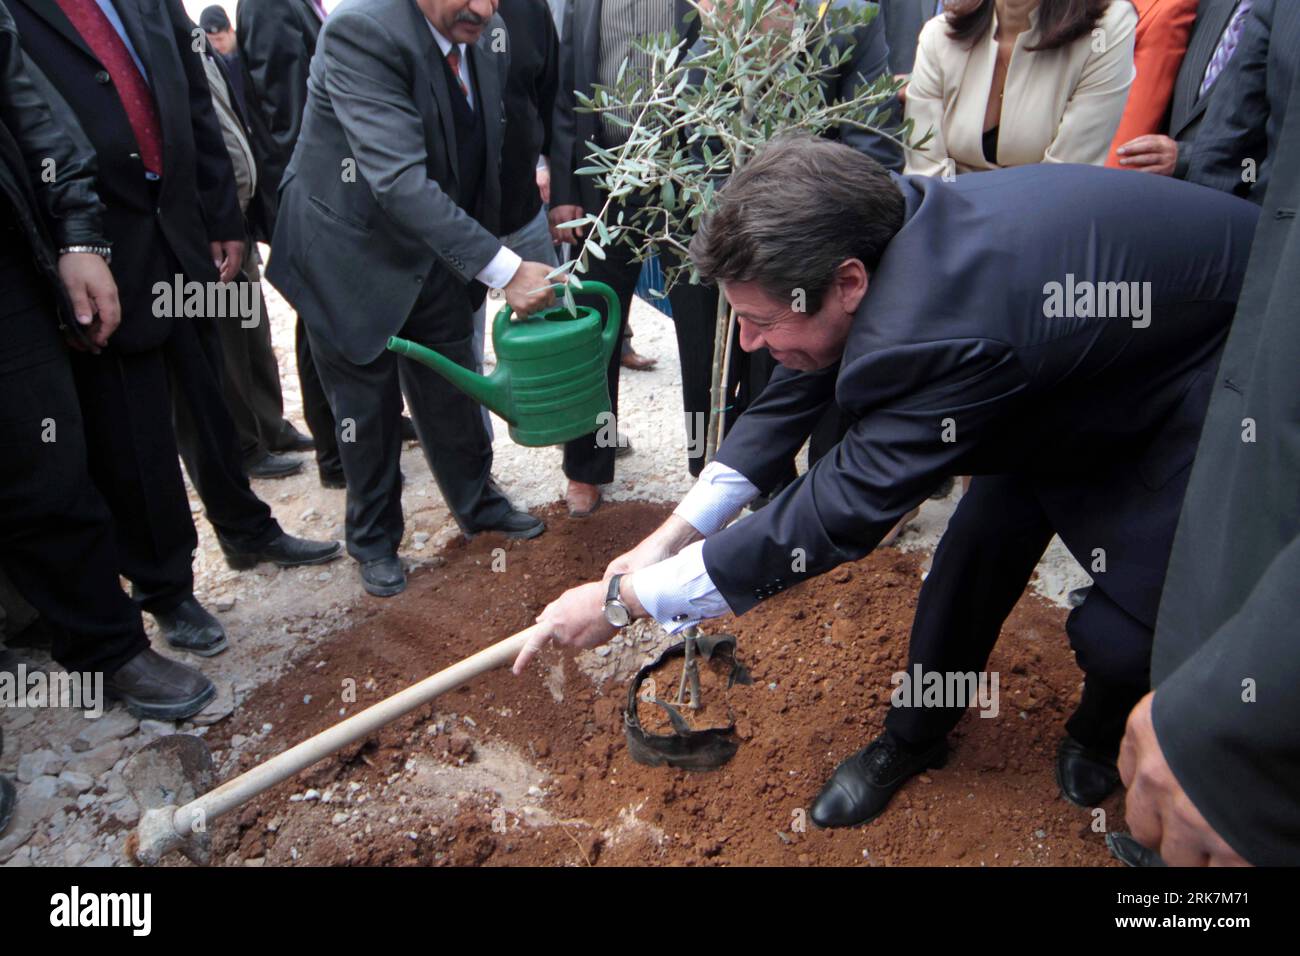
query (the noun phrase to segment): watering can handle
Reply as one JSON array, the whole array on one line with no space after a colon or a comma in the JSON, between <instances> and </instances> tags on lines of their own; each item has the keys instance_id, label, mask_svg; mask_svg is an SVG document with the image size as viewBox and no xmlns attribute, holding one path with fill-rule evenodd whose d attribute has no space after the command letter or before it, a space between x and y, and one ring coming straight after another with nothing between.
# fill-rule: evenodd
<instances>
[{"instance_id":1,"label":"watering can handle","mask_svg":"<svg viewBox=\"0 0 1300 956\"><path fill-rule=\"evenodd\" d=\"M621 328L621 307L618 298L608 285L593 280L578 283L574 291L599 294L606 302L606 313L602 336L602 353L605 364L607 365L619 340ZM498 340L498 335L510 321L511 308L504 304L498 312L494 321L492 333L494 342ZM562 284L556 284L550 287L557 293L561 293L566 287Z\"/></svg>"}]
</instances>

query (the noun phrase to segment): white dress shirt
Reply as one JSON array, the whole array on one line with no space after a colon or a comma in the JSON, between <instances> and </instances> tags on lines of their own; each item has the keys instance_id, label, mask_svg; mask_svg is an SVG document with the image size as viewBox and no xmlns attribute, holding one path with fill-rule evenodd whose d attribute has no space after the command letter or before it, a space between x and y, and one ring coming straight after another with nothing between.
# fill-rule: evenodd
<instances>
[{"instance_id":1,"label":"white dress shirt","mask_svg":"<svg viewBox=\"0 0 1300 956\"><path fill-rule=\"evenodd\" d=\"M703 540L684 547L677 555L635 572L633 583L636 596L649 614L671 634L704 619L722 615L731 609L708 575L702 555ZM742 474L716 461L708 464L674 512L706 538L727 526L759 492Z\"/></svg>"},{"instance_id":2,"label":"white dress shirt","mask_svg":"<svg viewBox=\"0 0 1300 956\"><path fill-rule=\"evenodd\" d=\"M479 281L491 289L501 289L511 281L522 262L521 257L503 244L493 258L475 277ZM469 69L469 61L465 44L460 42L457 46L459 54L459 76L465 88L469 91L466 95L470 106L474 108L473 85ZM446 57L453 45L452 41L444 36L425 18L443 56Z\"/></svg>"}]
</instances>

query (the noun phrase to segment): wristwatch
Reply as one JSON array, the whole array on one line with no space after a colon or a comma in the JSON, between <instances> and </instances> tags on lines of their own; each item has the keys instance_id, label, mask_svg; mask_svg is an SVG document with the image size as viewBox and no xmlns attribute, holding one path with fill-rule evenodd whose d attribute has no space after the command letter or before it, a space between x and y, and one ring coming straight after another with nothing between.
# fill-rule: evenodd
<instances>
[{"instance_id":1,"label":"wristwatch","mask_svg":"<svg viewBox=\"0 0 1300 956\"><path fill-rule=\"evenodd\" d=\"M611 625L617 628L622 628L631 623L632 614L629 608L619 597L620 585L623 574L616 574L611 577L603 611L606 621Z\"/></svg>"}]
</instances>

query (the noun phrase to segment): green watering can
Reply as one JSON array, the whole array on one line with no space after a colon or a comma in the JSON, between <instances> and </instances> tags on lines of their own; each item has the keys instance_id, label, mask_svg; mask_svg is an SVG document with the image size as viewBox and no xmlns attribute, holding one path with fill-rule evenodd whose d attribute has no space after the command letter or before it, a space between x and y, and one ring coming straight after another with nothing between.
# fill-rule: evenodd
<instances>
[{"instance_id":1,"label":"green watering can","mask_svg":"<svg viewBox=\"0 0 1300 956\"><path fill-rule=\"evenodd\" d=\"M606 368L620 337L621 313L618 298L606 284L590 281L581 284L580 291L597 293L605 299L607 315L603 324L598 310L580 305L575 316L560 304L519 321L511 321L508 304L497 312L491 331L498 365L489 377L477 374L431 349L398 337L390 337L386 348L427 365L463 391L507 420L511 439L529 448L558 444L595 432L607 421L598 416L611 411Z\"/></svg>"}]
</instances>

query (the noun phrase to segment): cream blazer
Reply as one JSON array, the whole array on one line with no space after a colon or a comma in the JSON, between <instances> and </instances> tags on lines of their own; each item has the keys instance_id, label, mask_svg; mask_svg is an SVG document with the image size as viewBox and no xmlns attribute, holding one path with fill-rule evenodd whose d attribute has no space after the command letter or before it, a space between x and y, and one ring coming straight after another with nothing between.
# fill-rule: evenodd
<instances>
[{"instance_id":1,"label":"cream blazer","mask_svg":"<svg viewBox=\"0 0 1300 956\"><path fill-rule=\"evenodd\" d=\"M961 173L1044 162L1103 164L1124 111L1129 89L1135 77L1134 54L1137 13L1129 0L1113 0L1092 33L1054 50L1033 52L1024 49L1037 41L1037 9L1030 15L1031 28L1018 37L1008 65L995 165L985 161L982 148L983 126L997 56L996 11L989 34L969 49L949 38L944 16L929 19L920 34L915 65L907 87L905 116L913 122L912 140L918 141L932 128L935 134L922 150L906 150L906 174L941 175L949 171Z\"/></svg>"}]
</instances>

